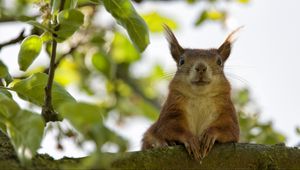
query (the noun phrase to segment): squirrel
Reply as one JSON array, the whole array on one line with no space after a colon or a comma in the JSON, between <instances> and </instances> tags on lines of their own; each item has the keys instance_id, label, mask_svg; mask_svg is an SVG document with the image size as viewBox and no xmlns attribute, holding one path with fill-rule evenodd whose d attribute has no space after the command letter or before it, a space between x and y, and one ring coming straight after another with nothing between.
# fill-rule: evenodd
<instances>
[{"instance_id":1,"label":"squirrel","mask_svg":"<svg viewBox=\"0 0 300 170\"><path fill-rule=\"evenodd\" d=\"M230 33L223 43L219 48L205 49L196 49L182 48L175 36L169 27L164 25L165 34L169 44L171 54L177 65L177 70L169 85L169 93L165 102L162 108L158 119L145 133L142 140L142 150L171 146L178 144L183 144L191 157L197 160L202 160L209 152L215 143L238 142L240 133L238 118L231 98L231 86L224 73L224 65L230 54L234 35L241 27Z\"/></svg>"}]
</instances>

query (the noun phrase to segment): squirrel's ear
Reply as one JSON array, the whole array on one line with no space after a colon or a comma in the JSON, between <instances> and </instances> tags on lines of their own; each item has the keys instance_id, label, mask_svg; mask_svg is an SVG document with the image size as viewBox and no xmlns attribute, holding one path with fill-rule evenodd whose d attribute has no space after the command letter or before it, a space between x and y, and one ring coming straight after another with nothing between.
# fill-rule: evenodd
<instances>
[{"instance_id":1,"label":"squirrel's ear","mask_svg":"<svg viewBox=\"0 0 300 170\"><path fill-rule=\"evenodd\" d=\"M244 27L242 26L238 28L231 32L223 43L218 49L218 51L221 56L223 61L225 62L228 58L230 54L232 45L233 43L236 39L236 33L242 28Z\"/></svg>"},{"instance_id":2,"label":"squirrel's ear","mask_svg":"<svg viewBox=\"0 0 300 170\"><path fill-rule=\"evenodd\" d=\"M169 47L170 47L171 54L173 58L176 62L177 63L179 62L180 56L184 53L184 49L181 47L172 31L171 30L168 26L164 24L163 26L165 31L166 38L169 43Z\"/></svg>"}]
</instances>

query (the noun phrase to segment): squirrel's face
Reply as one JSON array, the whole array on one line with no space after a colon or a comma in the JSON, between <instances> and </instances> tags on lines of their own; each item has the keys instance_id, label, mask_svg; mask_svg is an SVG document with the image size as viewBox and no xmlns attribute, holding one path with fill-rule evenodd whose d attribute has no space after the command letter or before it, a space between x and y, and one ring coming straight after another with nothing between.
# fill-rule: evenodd
<instances>
[{"instance_id":1,"label":"squirrel's face","mask_svg":"<svg viewBox=\"0 0 300 170\"><path fill-rule=\"evenodd\" d=\"M222 57L218 54L217 50L212 49L210 50L188 49L185 49L185 52L181 55L177 64L177 71L176 76L180 77L182 79L190 85L195 86L202 86L209 85L214 79L218 79L219 76L223 74L223 62Z\"/></svg>"},{"instance_id":2,"label":"squirrel's face","mask_svg":"<svg viewBox=\"0 0 300 170\"><path fill-rule=\"evenodd\" d=\"M218 84L218 80L220 83L220 79L224 79L223 67L230 54L234 35L241 27L232 32L226 39L219 48L211 49L190 49L182 48L178 42L175 36L168 26L164 26L166 34L166 37L169 43L172 56L175 61L177 65L177 71L174 78L176 81L181 83L184 88L186 85L190 85L193 88L198 87L202 87L207 86L211 84Z\"/></svg>"}]
</instances>

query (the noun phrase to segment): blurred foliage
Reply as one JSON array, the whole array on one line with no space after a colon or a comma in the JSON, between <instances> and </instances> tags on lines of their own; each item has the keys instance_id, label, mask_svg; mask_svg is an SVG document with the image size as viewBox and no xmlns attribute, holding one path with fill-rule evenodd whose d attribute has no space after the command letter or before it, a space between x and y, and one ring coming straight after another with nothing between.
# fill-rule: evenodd
<instances>
[{"instance_id":1,"label":"blurred foliage","mask_svg":"<svg viewBox=\"0 0 300 170\"><path fill-rule=\"evenodd\" d=\"M173 20L157 12L151 12L144 14L143 17L145 20L148 26L150 31L153 32L163 32L163 26L161 25L165 24L167 25L172 29L176 29L178 27L177 23Z\"/></svg>"},{"instance_id":2,"label":"blurred foliage","mask_svg":"<svg viewBox=\"0 0 300 170\"><path fill-rule=\"evenodd\" d=\"M274 129L273 126L272 121L262 122L259 118L260 114L255 111L252 110L257 108L255 108L255 103L251 100L250 96L249 91L248 89L242 89L234 92L233 98L236 109L239 116L239 120L241 131L240 141L243 142L260 143L269 144L273 144L285 142L286 139L284 135Z\"/></svg>"},{"instance_id":3,"label":"blurred foliage","mask_svg":"<svg viewBox=\"0 0 300 170\"><path fill-rule=\"evenodd\" d=\"M17 22L22 21L33 26L27 38L23 42L18 56L20 68L25 71L21 76L10 73L4 61L11 58L4 58L0 60L0 129L5 133L9 132L15 147L26 146L20 154L19 159L28 158L28 148L32 157L38 148L44 127L40 125L41 116L30 111L23 111L12 97L8 89L17 94L22 99L39 108L43 105L44 89L48 76L44 73L49 69L41 66L34 68L30 66L39 55L42 41L46 53L50 56L52 47L49 41L53 39L57 39L64 48L57 50L55 82L53 86L53 102L55 111L71 124L73 128L62 129L64 122L59 123L55 126L48 124L45 133L54 128L58 130L57 139L57 149L64 149L60 141L64 138L72 138L80 148L85 140L95 142L96 150L90 155L94 155L85 163L83 167L91 167L93 163L103 163L103 167L107 167L107 160L101 157L101 151L105 151L105 145L113 144L121 151L125 151L128 143L115 132L106 127L104 123L112 113L116 114L120 117L119 121L122 122L123 118L130 116L143 116L154 121L158 116L160 105L163 101L165 96L161 94L159 85L167 86L166 77L163 66L157 65L150 70L148 74L141 76L133 76L131 67L143 58L142 51L149 45L148 28L153 33L162 32L162 22L175 29L181 26L173 19L163 15L156 11L145 13L140 17L129 0L66 0L63 11L59 12L58 8L60 1L52 0L53 4L49 4L51 0L24 0L6 1L0 0L0 22ZM249 111L248 107L254 104L247 89L235 90L233 98L240 117L241 133L241 142L248 142L272 144L285 141L285 137L274 129L271 121L267 122L260 121L258 113ZM201 26L207 21L212 21L224 24L228 15L228 10L219 8L219 3L236 3L247 4L249 0L210 0L204 1L186 0L188 4L204 3L205 9L199 11L199 17L194 23ZM71 86L76 87L81 94L86 94L96 100L92 103L85 103L79 102L65 89ZM109 11L116 21L108 25L99 25L95 15ZM30 37L35 37L36 41L28 47L27 42ZM127 37L116 23L120 23L127 32ZM38 137L28 139L33 132ZM140 4L147 0L134 0ZM49 26L49 22L53 22L54 27ZM22 130L14 133L17 128ZM18 115L21 113L27 116Z\"/></svg>"}]
</instances>

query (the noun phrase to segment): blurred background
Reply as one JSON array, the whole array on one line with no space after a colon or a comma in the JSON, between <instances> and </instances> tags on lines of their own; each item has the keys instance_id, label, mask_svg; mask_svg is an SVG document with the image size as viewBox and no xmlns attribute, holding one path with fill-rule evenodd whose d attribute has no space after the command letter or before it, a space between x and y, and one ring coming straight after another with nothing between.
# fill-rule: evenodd
<instances>
[{"instance_id":1,"label":"blurred background","mask_svg":"<svg viewBox=\"0 0 300 170\"><path fill-rule=\"evenodd\" d=\"M143 17L147 24L150 32L150 44L144 52L140 53L132 44L123 28L117 24L113 18L102 5L95 5L95 1L78 0L78 5L85 16L85 22L81 29L65 42L58 45L59 64L56 70L55 81L64 86L77 100L96 104L108 113L105 119L105 125L125 139L128 143L127 151L136 151L140 149L140 141L144 132L158 116L160 108L168 92L168 84L176 70L175 63L170 56L167 42L163 34L162 23L167 24L172 28L182 46L190 48L215 48L220 46L230 31L240 26L244 26L235 43L230 57L225 66L225 72L233 87L233 92L232 96L239 115L241 130L241 142L261 143L268 144L285 143L289 146L300 146L300 109L299 105L300 87L299 67L300 59L299 43L300 37L300 11L296 8L300 7L300 1L294 0L281 1L277 0L181 0L174 1L160 0L136 0L132 2L138 13ZM17 60L21 39L8 45L2 46L11 40L25 35L34 34L40 35L39 30L23 22L28 18L40 18L43 1L29 0L0 0L0 60L8 66L10 74L16 79L23 79L36 72L42 71L48 68L49 58L49 47L45 45L40 56L26 72L18 71ZM95 150L95 144L91 141L85 141L67 121L56 123L48 123L40 153L47 153L56 158L60 158L64 156L78 157L86 155ZM14 97L22 107L30 108L40 112L40 108L19 99L15 94ZM103 151L117 152L118 145L111 143L107 143L102 147Z\"/></svg>"}]
</instances>

